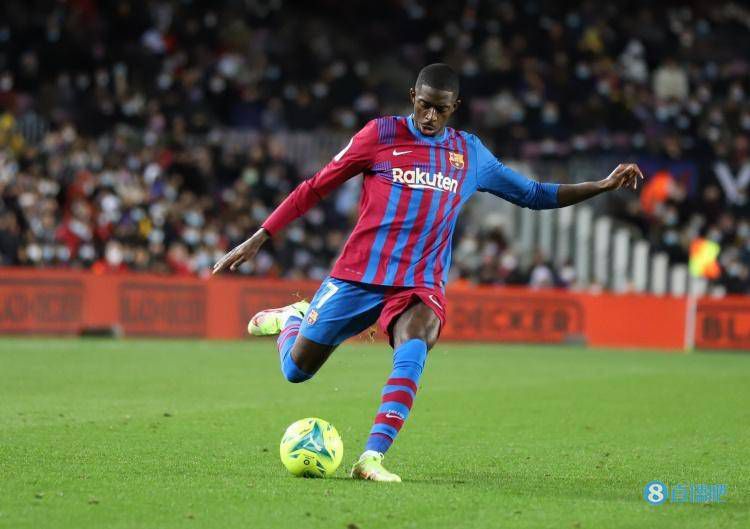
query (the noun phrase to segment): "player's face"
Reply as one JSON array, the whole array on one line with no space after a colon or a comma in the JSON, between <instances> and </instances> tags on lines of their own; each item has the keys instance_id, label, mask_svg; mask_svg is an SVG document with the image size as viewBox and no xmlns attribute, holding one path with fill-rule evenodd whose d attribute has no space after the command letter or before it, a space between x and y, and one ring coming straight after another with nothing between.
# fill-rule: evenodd
<instances>
[{"instance_id":1,"label":"player's face","mask_svg":"<svg viewBox=\"0 0 750 529\"><path fill-rule=\"evenodd\" d=\"M416 125L422 134L429 136L433 136L441 134L448 120L460 103L453 92L435 89L427 85L422 84L419 87L410 89L410 94L411 100L414 106L414 118Z\"/></svg>"}]
</instances>

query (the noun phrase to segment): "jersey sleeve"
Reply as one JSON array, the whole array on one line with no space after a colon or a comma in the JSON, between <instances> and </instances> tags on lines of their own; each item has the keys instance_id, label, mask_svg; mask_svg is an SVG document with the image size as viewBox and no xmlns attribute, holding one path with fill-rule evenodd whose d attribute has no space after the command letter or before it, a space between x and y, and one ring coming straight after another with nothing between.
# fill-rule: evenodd
<instances>
[{"instance_id":1,"label":"jersey sleeve","mask_svg":"<svg viewBox=\"0 0 750 529\"><path fill-rule=\"evenodd\" d=\"M480 140L476 138L477 170L477 187L479 191L488 192L520 206L532 209L549 209L558 207L557 195L559 184L549 183L541 183L530 179L506 166L501 162L482 144Z\"/></svg>"},{"instance_id":2,"label":"jersey sleeve","mask_svg":"<svg viewBox=\"0 0 750 529\"><path fill-rule=\"evenodd\" d=\"M378 142L377 120L372 120L350 139L349 143L324 167L312 177L302 182L271 214L261 226L273 235L282 229L291 222L304 214L323 198L346 181L371 166L371 160L373 148Z\"/></svg>"}]
</instances>

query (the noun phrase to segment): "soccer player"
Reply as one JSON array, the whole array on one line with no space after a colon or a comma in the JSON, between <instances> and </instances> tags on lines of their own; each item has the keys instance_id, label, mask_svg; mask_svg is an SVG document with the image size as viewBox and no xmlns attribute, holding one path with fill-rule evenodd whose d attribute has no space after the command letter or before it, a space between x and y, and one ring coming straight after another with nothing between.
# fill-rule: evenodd
<instances>
[{"instance_id":1,"label":"soccer player","mask_svg":"<svg viewBox=\"0 0 750 529\"><path fill-rule=\"evenodd\" d=\"M286 307L258 312L247 326L252 335L280 335L277 341L282 372L289 382L299 383L311 379L339 344L378 322L393 347L393 370L384 387L381 400L364 452L351 470L352 478L398 482L401 478L383 468L382 460L410 413L429 350L435 345L446 318L445 288L451 257L451 244L459 210L476 191L488 192L525 208L540 209L564 207L622 187L636 188L641 172L635 164L619 165L603 180L573 184L538 183L503 165L475 135L445 126L459 105L459 78L452 68L439 62L422 68L410 93L413 115L381 117L368 122L322 170L301 184L277 207L254 235L222 257L214 266L213 273L234 269L255 256L262 244L354 175L364 174L358 220L331 272L310 302L298 302Z\"/></svg>"}]
</instances>

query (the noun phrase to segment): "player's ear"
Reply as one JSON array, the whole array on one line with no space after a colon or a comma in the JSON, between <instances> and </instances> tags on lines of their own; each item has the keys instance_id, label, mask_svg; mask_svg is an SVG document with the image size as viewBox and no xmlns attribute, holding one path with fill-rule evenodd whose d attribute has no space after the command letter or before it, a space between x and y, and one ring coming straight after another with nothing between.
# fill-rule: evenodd
<instances>
[{"instance_id":1,"label":"player's ear","mask_svg":"<svg viewBox=\"0 0 750 529\"><path fill-rule=\"evenodd\" d=\"M459 98L458 97L454 103L453 102L453 107L452 112L455 112L462 102L463 101Z\"/></svg>"},{"instance_id":2,"label":"player's ear","mask_svg":"<svg viewBox=\"0 0 750 529\"><path fill-rule=\"evenodd\" d=\"M413 87L409 89L409 94L411 103L414 104L415 104L416 93L414 88Z\"/></svg>"}]
</instances>

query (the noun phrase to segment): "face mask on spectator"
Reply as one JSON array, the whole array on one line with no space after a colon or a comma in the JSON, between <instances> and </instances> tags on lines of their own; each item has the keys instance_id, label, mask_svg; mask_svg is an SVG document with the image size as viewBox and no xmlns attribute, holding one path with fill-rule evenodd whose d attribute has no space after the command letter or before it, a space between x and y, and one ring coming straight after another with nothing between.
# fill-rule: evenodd
<instances>
[{"instance_id":1,"label":"face mask on spectator","mask_svg":"<svg viewBox=\"0 0 750 529\"><path fill-rule=\"evenodd\" d=\"M124 256L121 248L119 244L115 243L109 243L106 248L105 255L106 260L110 266L119 266L123 261Z\"/></svg>"}]
</instances>

